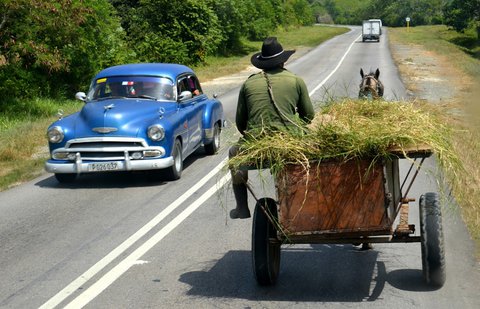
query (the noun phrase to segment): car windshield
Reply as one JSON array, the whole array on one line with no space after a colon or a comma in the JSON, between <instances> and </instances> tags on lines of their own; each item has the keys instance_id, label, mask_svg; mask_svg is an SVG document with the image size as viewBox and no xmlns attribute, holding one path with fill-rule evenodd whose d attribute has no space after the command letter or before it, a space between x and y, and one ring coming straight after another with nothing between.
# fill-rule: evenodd
<instances>
[{"instance_id":1,"label":"car windshield","mask_svg":"<svg viewBox=\"0 0 480 309\"><path fill-rule=\"evenodd\" d=\"M102 100L116 98L140 98L166 101L174 101L176 100L173 83L170 79L161 77L141 76L127 76L119 77L112 77L100 78L93 81L87 96L87 100Z\"/></svg>"}]
</instances>

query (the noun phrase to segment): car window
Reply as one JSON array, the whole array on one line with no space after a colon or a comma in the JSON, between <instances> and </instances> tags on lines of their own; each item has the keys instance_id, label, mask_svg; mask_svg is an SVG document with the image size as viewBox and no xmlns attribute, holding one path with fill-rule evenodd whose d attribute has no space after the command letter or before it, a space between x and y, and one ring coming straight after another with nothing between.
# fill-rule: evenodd
<instances>
[{"instance_id":1,"label":"car window","mask_svg":"<svg viewBox=\"0 0 480 309\"><path fill-rule=\"evenodd\" d=\"M202 94L202 92L199 81L198 80L195 75L188 75L179 79L177 85L177 89L178 93L176 94L180 95L183 91L189 91L193 94L191 95L194 96Z\"/></svg>"},{"instance_id":2,"label":"car window","mask_svg":"<svg viewBox=\"0 0 480 309\"><path fill-rule=\"evenodd\" d=\"M101 78L93 81L87 96L87 100L99 100L115 98L140 98L165 101L175 101L176 97L173 83L170 79L161 77L139 76L127 76L117 77L111 77Z\"/></svg>"}]
</instances>

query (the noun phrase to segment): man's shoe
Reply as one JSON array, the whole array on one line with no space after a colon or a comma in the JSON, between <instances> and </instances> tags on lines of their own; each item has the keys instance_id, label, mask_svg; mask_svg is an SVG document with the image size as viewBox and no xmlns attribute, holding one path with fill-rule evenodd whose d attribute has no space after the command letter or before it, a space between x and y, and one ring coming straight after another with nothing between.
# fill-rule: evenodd
<instances>
[{"instance_id":1,"label":"man's shoe","mask_svg":"<svg viewBox=\"0 0 480 309\"><path fill-rule=\"evenodd\" d=\"M241 219L250 218L251 216L248 206L248 197L246 185L242 184L236 184L232 185L235 198L236 202L236 208L231 210L230 213L230 218L233 219Z\"/></svg>"},{"instance_id":2,"label":"man's shoe","mask_svg":"<svg viewBox=\"0 0 480 309\"><path fill-rule=\"evenodd\" d=\"M235 208L230 211L230 218L233 219L241 219L250 218L251 216L249 209L239 209Z\"/></svg>"}]
</instances>

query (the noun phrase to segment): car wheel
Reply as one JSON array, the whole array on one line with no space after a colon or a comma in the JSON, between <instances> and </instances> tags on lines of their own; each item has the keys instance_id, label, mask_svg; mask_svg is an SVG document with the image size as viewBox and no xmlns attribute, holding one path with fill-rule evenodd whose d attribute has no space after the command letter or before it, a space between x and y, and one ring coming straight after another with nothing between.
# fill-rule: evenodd
<instances>
[{"instance_id":1,"label":"car wheel","mask_svg":"<svg viewBox=\"0 0 480 309\"><path fill-rule=\"evenodd\" d=\"M220 127L217 122L214 126L213 131L213 140L210 144L206 144L204 147L205 151L208 155L213 155L217 153L220 147L220 135L221 129L220 131Z\"/></svg>"},{"instance_id":2,"label":"car wheel","mask_svg":"<svg viewBox=\"0 0 480 309\"><path fill-rule=\"evenodd\" d=\"M170 167L166 169L166 173L167 179L172 180L176 180L180 179L182 173L183 167L182 146L182 145L179 139L176 139L172 150L172 155L174 162L174 164Z\"/></svg>"},{"instance_id":3,"label":"car wheel","mask_svg":"<svg viewBox=\"0 0 480 309\"><path fill-rule=\"evenodd\" d=\"M77 177L77 174L71 173L60 173L62 174L57 173L53 175L55 176L55 177L59 183L71 183L75 181Z\"/></svg>"}]
</instances>

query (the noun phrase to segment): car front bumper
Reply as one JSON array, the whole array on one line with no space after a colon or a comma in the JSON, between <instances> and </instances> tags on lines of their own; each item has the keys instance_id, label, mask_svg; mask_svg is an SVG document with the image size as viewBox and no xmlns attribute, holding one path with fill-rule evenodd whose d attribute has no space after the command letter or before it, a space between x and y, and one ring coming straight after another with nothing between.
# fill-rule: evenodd
<instances>
[{"instance_id":1,"label":"car front bumper","mask_svg":"<svg viewBox=\"0 0 480 309\"><path fill-rule=\"evenodd\" d=\"M56 149L52 152L52 158L45 163L45 171L53 173L77 173L75 174L87 173L113 171L131 171L152 170L168 168L174 164L173 156L165 157L165 149L160 146L149 146L144 139L138 138L112 137L95 137L89 138L73 139L67 142L65 147ZM70 159L64 158L68 155ZM62 158L58 157L62 154Z\"/></svg>"},{"instance_id":2,"label":"car front bumper","mask_svg":"<svg viewBox=\"0 0 480 309\"><path fill-rule=\"evenodd\" d=\"M54 160L48 160L45 164L45 171L52 173L74 173L76 174L115 171L131 171L152 170L168 168L174 164L173 157L165 157L167 158L142 160L130 160L130 159L119 161L103 161L100 163L115 163L116 167L115 169L95 170L90 169L92 165L100 162L85 162L78 158L73 162L69 162Z\"/></svg>"}]
</instances>

